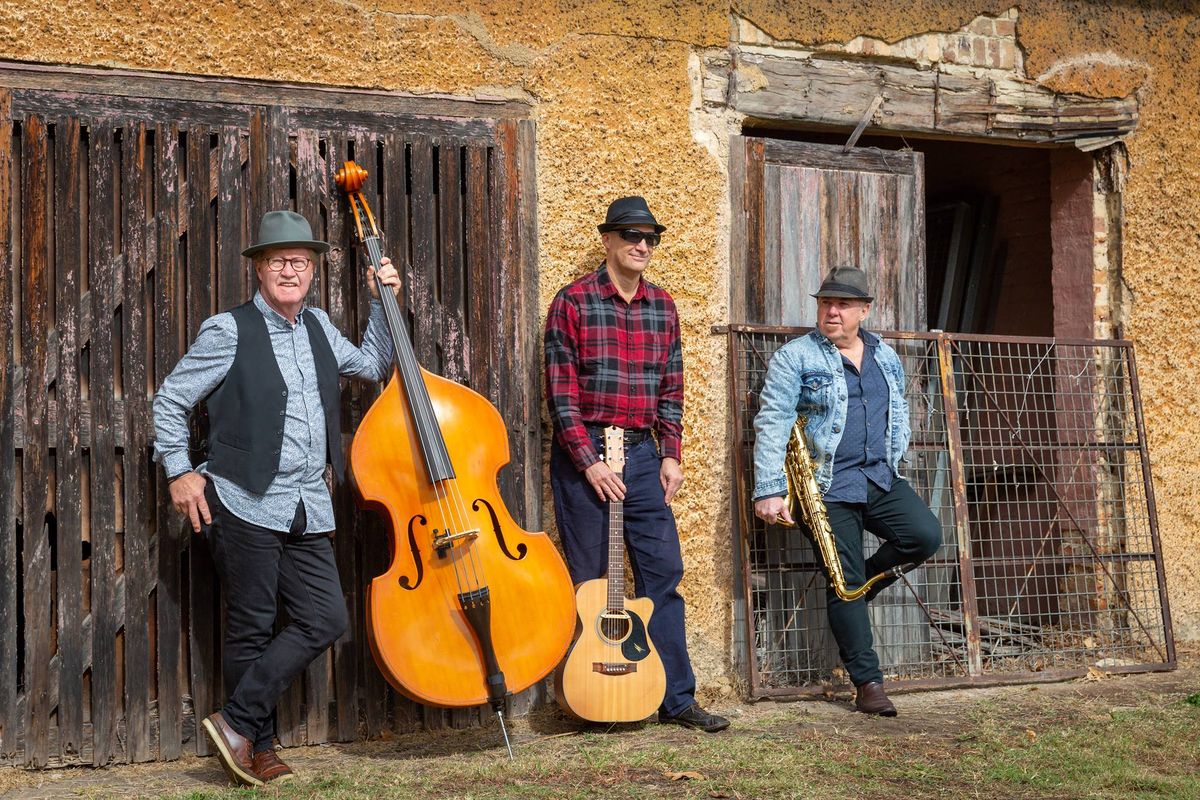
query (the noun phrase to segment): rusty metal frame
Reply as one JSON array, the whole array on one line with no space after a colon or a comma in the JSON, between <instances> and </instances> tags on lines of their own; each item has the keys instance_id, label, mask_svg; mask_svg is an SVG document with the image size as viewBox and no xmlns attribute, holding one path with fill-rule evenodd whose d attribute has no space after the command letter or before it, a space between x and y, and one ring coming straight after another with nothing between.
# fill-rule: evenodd
<instances>
[{"instance_id":1,"label":"rusty metal frame","mask_svg":"<svg viewBox=\"0 0 1200 800\"><path fill-rule=\"evenodd\" d=\"M880 332L885 339L926 342L928 364L936 363L938 383L948 465L955 557L930 560L925 566L948 568L956 565L961 618L952 622L963 630L957 650L946 640L943 627L951 615L930 608L913 585L904 580L908 594L948 652L961 664L960 674L890 679L889 686L902 690L1065 680L1085 675L1096 666L1086 665L1011 670L993 669L984 661L980 629L988 624L981 621L976 571L982 565L991 569L1029 565L1012 606L1019 604L1037 566L1055 565L1090 566L1106 577L1123 606L1120 611L1133 617L1148 643L1125 648L1151 651L1162 660L1144 659L1136 663L1108 663L1099 668L1111 674L1174 670L1176 658L1133 344L1126 340L1098 340L904 332ZM1014 448L1030 458L1027 468L1047 493L1045 499L1024 502L1054 509L1034 555L991 555L977 564L972 553L976 542L968 493L968 468L957 382L970 379L975 370L963 345L997 346L997 363L1020 359L999 348L1022 345L1046 348L1042 359L1068 360L1061 348L1080 348L1083 352L1108 350L1117 361L1131 407L1130 435L1136 432L1136 445L1086 442L1050 447L1049 453L1094 452L1106 456L1133 454L1139 459L1150 552L1104 552L1084 532L1088 526L1075 519L1068 500L1050 472L1065 467L1044 466L1033 451L1047 450L1046 444L1029 445L1018 434L1019 430L977 373L971 390L989 399L993 407L986 412L1012 429ZM731 432L736 516L733 520L740 562L740 590L746 606L743 622L745 670L752 698L784 698L825 694L836 681L831 674L818 681L781 686L768 684L757 654L755 593L753 588L754 554L751 540L758 524L752 513L752 482L746 419L753 401L751 380L741 360L754 357L765 367L767 355L755 346L753 336L763 335L789 339L810 329L764 325L715 326L714 332L726 335L730 372ZM1122 565L1152 560L1158 615L1140 613L1128 590L1113 573ZM1053 531L1068 522L1087 552L1045 554ZM816 573L817 566L776 557L770 568ZM1079 464L1071 467L1070 480L1074 482ZM1072 616L1069 605L1056 614ZM1076 654L1077 648L1064 647L1063 653ZM985 451L996 445L975 443ZM787 609L766 609L770 613L786 613Z\"/></svg>"}]
</instances>

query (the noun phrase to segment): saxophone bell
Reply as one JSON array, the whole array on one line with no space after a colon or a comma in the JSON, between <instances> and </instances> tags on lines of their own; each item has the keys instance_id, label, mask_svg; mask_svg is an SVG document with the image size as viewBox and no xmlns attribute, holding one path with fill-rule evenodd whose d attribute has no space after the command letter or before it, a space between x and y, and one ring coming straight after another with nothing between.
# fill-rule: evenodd
<instances>
[{"instance_id":1,"label":"saxophone bell","mask_svg":"<svg viewBox=\"0 0 1200 800\"><path fill-rule=\"evenodd\" d=\"M847 588L843 569L825 506L815 474L815 465L810 453L805 432L808 417L800 416L793 427L787 447L784 466L788 484L787 505L796 525L779 522L786 527L797 527L802 520L821 559L831 586L841 600L851 601L861 598L879 581L897 577L914 568L916 564L906 564L894 567L870 578L862 586L852 589Z\"/></svg>"}]
</instances>

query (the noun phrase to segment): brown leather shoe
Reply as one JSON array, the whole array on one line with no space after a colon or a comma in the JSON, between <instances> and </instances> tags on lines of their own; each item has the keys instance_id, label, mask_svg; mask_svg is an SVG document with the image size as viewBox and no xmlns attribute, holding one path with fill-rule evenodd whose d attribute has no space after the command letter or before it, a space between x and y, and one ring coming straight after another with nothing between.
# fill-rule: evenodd
<instances>
[{"instance_id":1,"label":"brown leather shoe","mask_svg":"<svg viewBox=\"0 0 1200 800\"><path fill-rule=\"evenodd\" d=\"M254 754L252 763L253 771L265 782L290 780L295 777L293 770L279 757L275 750L260 751Z\"/></svg>"},{"instance_id":2,"label":"brown leather shoe","mask_svg":"<svg viewBox=\"0 0 1200 800\"><path fill-rule=\"evenodd\" d=\"M897 710L884 691L882 683L877 681L873 681L868 683L858 686L855 701L856 710L863 713L889 717L897 716Z\"/></svg>"},{"instance_id":3,"label":"brown leather shoe","mask_svg":"<svg viewBox=\"0 0 1200 800\"><path fill-rule=\"evenodd\" d=\"M253 768L253 743L233 730L219 711L202 720L202 727L216 749L219 760L232 781L240 785L253 786L262 786L264 781Z\"/></svg>"}]
</instances>

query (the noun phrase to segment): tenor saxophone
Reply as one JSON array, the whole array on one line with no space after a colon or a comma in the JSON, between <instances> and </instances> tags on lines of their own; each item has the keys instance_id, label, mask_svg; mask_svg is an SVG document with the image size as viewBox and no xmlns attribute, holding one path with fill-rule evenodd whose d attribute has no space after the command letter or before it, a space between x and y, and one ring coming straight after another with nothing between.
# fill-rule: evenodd
<instances>
[{"instance_id":1,"label":"tenor saxophone","mask_svg":"<svg viewBox=\"0 0 1200 800\"><path fill-rule=\"evenodd\" d=\"M805 432L807 417L800 416L793 427L786 451L784 466L788 484L787 505L794 520L802 520L809 530L814 545L818 551L833 590L843 601L853 601L865 595L876 582L890 577L900 577L911 565L899 565L872 577L860 587L852 590L847 588L843 570L835 539L828 519L827 512L815 475L815 466L808 447Z\"/></svg>"}]
</instances>

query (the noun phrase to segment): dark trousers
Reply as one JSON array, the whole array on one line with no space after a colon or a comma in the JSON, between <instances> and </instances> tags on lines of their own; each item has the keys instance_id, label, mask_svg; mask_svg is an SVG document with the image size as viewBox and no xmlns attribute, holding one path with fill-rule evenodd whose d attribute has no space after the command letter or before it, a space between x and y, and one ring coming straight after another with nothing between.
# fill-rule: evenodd
<instances>
[{"instance_id":1,"label":"dark trousers","mask_svg":"<svg viewBox=\"0 0 1200 800\"><path fill-rule=\"evenodd\" d=\"M339 638L348 627L347 613L330 538L325 534L301 535L307 525L303 505L298 506L291 533L273 531L242 520L223 508L210 481L206 489L206 498L214 519L206 534L222 582L227 608L222 674L230 698L221 711L231 728L254 742L255 753L271 748L275 733L274 710L280 696L313 659ZM273 635L279 597L291 621L278 635Z\"/></svg>"},{"instance_id":2,"label":"dark trousers","mask_svg":"<svg viewBox=\"0 0 1200 800\"><path fill-rule=\"evenodd\" d=\"M647 630L664 664L667 686L661 709L670 716L680 713L694 702L695 680L687 649L684 624L684 600L676 590L684 572L674 514L666 504L659 476L661 463L655 440L648 438L639 443L626 446L623 479L626 489L624 508L625 542L635 580L635 596L651 598L655 606ZM551 454L551 479L556 519L571 577L576 584L606 576L608 565L608 508L555 440ZM599 450L601 439L594 437Z\"/></svg>"},{"instance_id":3,"label":"dark trousers","mask_svg":"<svg viewBox=\"0 0 1200 800\"><path fill-rule=\"evenodd\" d=\"M833 502L826 503L829 521L836 540L847 588L858 588L869 578L895 566L922 563L936 552L941 543L941 528L938 520L906 481L895 477L890 491L885 492L868 482L868 498L865 504ZM842 660L853 683L857 686L873 681L882 681L882 672L875 652L867 607L868 601L897 579L889 578L876 584L865 597L849 602L840 599L830 587L827 592L828 619ZM863 529L881 538L884 542L871 557L863 560Z\"/></svg>"}]
</instances>

